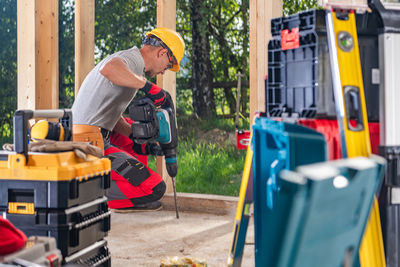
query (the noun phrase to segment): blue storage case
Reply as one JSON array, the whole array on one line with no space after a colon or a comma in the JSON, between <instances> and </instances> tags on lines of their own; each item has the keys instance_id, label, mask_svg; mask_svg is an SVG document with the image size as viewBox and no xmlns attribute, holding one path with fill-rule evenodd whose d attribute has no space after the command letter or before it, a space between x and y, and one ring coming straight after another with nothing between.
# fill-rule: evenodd
<instances>
[{"instance_id":1,"label":"blue storage case","mask_svg":"<svg viewBox=\"0 0 400 267\"><path fill-rule=\"evenodd\" d=\"M308 165L297 168L295 172L286 170L281 172L281 189L274 207L265 214L265 231L262 235L267 241L256 259L256 266L297 267L322 266L331 267L341 267L345 261L350 266L355 266L360 244L372 203L374 195L379 187L384 175L385 160L377 155L370 158L355 158Z\"/></svg>"},{"instance_id":2,"label":"blue storage case","mask_svg":"<svg viewBox=\"0 0 400 267\"><path fill-rule=\"evenodd\" d=\"M269 231L265 222L271 218L267 218L269 211L275 208L277 197L280 193L280 180L278 174L282 169L294 170L297 166L307 164L325 161L327 160L327 151L326 144L323 134L309 128L294 124L276 121L264 117L260 117L255 120L253 128L253 148L254 154L253 163L254 207L255 247L255 252L256 262L264 262L265 249L270 243L268 236L265 234ZM259 266L270 266L261 263Z\"/></svg>"}]
</instances>

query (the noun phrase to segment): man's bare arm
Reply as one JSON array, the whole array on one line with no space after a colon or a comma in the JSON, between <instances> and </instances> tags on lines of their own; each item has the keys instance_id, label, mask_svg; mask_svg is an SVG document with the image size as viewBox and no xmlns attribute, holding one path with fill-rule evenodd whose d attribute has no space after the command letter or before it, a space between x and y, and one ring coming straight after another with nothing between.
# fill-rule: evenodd
<instances>
[{"instance_id":1,"label":"man's bare arm","mask_svg":"<svg viewBox=\"0 0 400 267\"><path fill-rule=\"evenodd\" d=\"M118 121L113 130L125 136L129 137L132 131L131 128L130 124L126 122L124 118L121 116Z\"/></svg>"},{"instance_id":2,"label":"man's bare arm","mask_svg":"<svg viewBox=\"0 0 400 267\"><path fill-rule=\"evenodd\" d=\"M136 74L131 71L126 63L122 58L114 57L104 65L100 72L103 76L113 83L120 86L128 87L138 89L143 87L146 83L146 78L142 76Z\"/></svg>"}]
</instances>

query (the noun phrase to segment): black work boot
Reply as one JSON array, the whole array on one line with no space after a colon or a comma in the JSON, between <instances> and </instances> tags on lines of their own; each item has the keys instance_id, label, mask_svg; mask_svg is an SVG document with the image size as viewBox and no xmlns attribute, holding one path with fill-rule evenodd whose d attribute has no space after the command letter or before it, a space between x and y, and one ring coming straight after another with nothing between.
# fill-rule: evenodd
<instances>
[{"instance_id":1,"label":"black work boot","mask_svg":"<svg viewBox=\"0 0 400 267\"><path fill-rule=\"evenodd\" d=\"M162 205L160 201L154 201L152 202L151 202L143 204L138 204L132 207L122 208L118 208L113 210L117 213L129 213L133 212L150 211L156 211L162 209Z\"/></svg>"}]
</instances>

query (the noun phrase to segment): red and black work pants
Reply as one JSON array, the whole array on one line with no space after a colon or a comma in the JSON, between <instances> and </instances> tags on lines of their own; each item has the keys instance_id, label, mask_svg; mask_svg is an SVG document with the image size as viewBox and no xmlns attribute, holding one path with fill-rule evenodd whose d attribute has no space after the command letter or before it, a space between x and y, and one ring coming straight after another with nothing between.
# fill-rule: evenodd
<instances>
[{"instance_id":1,"label":"red and black work pants","mask_svg":"<svg viewBox=\"0 0 400 267\"><path fill-rule=\"evenodd\" d=\"M133 141L127 137L114 132L110 133L109 141L105 139L105 156L111 160L111 186L107 194L108 200L109 198L108 204L110 208L123 208L132 207L139 204L143 204L159 200L164 194L166 189L166 185L161 176L146 166L147 164L147 156L138 155L132 150Z\"/></svg>"}]
</instances>

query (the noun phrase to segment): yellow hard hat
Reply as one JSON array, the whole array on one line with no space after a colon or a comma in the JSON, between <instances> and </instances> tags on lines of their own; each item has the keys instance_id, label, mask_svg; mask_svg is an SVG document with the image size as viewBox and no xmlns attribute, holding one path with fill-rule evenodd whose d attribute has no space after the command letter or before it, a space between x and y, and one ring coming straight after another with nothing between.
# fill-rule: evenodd
<instances>
[{"instance_id":1,"label":"yellow hard hat","mask_svg":"<svg viewBox=\"0 0 400 267\"><path fill-rule=\"evenodd\" d=\"M156 28L151 31L146 33L146 36L151 36L153 35L159 38L170 50L177 61L170 70L175 72L179 71L180 67L180 63L183 57L185 48L184 40L183 39L177 32L167 28L161 27L157 28Z\"/></svg>"}]
</instances>

